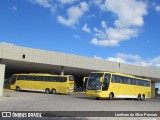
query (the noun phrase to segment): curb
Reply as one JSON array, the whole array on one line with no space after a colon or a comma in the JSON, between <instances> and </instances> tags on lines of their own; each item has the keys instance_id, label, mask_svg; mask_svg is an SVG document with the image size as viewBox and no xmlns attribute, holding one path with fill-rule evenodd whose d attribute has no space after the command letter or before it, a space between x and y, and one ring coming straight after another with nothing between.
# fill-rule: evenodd
<instances>
[{"instance_id":1,"label":"curb","mask_svg":"<svg viewBox=\"0 0 160 120\"><path fill-rule=\"evenodd\" d=\"M15 91L13 90L4 88L3 91L7 92L11 91Z\"/></svg>"},{"instance_id":2,"label":"curb","mask_svg":"<svg viewBox=\"0 0 160 120\"><path fill-rule=\"evenodd\" d=\"M84 94L86 92L72 92L75 94Z\"/></svg>"}]
</instances>

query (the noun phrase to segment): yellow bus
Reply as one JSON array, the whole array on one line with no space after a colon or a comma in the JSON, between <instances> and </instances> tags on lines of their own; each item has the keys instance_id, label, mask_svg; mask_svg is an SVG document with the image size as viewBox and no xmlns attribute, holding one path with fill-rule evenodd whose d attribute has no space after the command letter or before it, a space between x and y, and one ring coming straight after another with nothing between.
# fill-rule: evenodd
<instances>
[{"instance_id":1,"label":"yellow bus","mask_svg":"<svg viewBox=\"0 0 160 120\"><path fill-rule=\"evenodd\" d=\"M145 100L145 98L150 98L151 96L151 80L137 77L125 74L116 73L108 72L93 72L89 74L89 77L87 82L86 91L86 95L95 97L96 99L103 98L108 98L111 100L114 98L135 98L139 100Z\"/></svg>"},{"instance_id":2,"label":"yellow bus","mask_svg":"<svg viewBox=\"0 0 160 120\"><path fill-rule=\"evenodd\" d=\"M58 75L46 74L36 73L33 73L29 74L14 74L11 79L10 84L10 88L15 90L17 91L24 90L35 91L39 91L47 93L47 94L52 93L52 94L59 93L69 93L74 91L74 77L71 75L62 75L64 76Z\"/></svg>"}]
</instances>

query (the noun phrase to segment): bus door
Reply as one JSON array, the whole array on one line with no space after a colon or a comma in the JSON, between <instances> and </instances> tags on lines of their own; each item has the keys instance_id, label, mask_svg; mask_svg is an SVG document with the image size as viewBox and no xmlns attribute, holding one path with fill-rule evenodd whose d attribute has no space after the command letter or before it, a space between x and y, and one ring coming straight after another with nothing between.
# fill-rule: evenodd
<instances>
[{"instance_id":1,"label":"bus door","mask_svg":"<svg viewBox=\"0 0 160 120\"><path fill-rule=\"evenodd\" d=\"M107 91L109 87L110 83L110 79L111 75L109 74L105 74L102 86L102 91Z\"/></svg>"},{"instance_id":2,"label":"bus door","mask_svg":"<svg viewBox=\"0 0 160 120\"><path fill-rule=\"evenodd\" d=\"M58 85L60 85L59 89L61 93L66 93L67 83L67 77L59 77L59 80L60 84Z\"/></svg>"},{"instance_id":3,"label":"bus door","mask_svg":"<svg viewBox=\"0 0 160 120\"><path fill-rule=\"evenodd\" d=\"M74 86L75 88L74 84L74 80L75 82L74 76L69 76L69 92L73 92L74 90Z\"/></svg>"}]
</instances>

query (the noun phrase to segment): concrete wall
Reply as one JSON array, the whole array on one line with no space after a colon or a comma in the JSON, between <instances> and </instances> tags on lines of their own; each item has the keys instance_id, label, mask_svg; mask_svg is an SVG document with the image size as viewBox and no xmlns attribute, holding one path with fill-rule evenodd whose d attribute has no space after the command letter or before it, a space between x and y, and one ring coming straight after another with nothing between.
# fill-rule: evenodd
<instances>
[{"instance_id":1,"label":"concrete wall","mask_svg":"<svg viewBox=\"0 0 160 120\"><path fill-rule=\"evenodd\" d=\"M3 92L4 80L5 69L5 65L1 64L0 65L0 97L3 96Z\"/></svg>"},{"instance_id":2,"label":"concrete wall","mask_svg":"<svg viewBox=\"0 0 160 120\"><path fill-rule=\"evenodd\" d=\"M13 45L3 44L1 42L0 47L0 58L5 59L6 59L29 62L46 64L51 65L63 66L68 67L79 68L91 70L104 71L109 71L118 72L135 75L138 76L143 76L151 78L159 79L160 82L160 69L151 68L147 67L138 66L122 63L115 62L104 60L97 59L80 56L68 54L61 53L35 49L17 46ZM23 58L23 55L25 55L25 58Z\"/></svg>"}]
</instances>

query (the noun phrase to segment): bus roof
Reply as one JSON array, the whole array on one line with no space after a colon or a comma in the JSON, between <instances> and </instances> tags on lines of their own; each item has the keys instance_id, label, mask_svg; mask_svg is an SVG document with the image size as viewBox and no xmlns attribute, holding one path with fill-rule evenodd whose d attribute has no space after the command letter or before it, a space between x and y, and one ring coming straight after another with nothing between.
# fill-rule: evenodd
<instances>
[{"instance_id":1,"label":"bus roof","mask_svg":"<svg viewBox=\"0 0 160 120\"><path fill-rule=\"evenodd\" d=\"M143 78L131 75L122 73L115 72L111 72L108 71L104 72L90 72L93 73L108 73L117 75L129 77L133 78L137 78L138 79L152 81L149 79Z\"/></svg>"},{"instance_id":2,"label":"bus roof","mask_svg":"<svg viewBox=\"0 0 160 120\"><path fill-rule=\"evenodd\" d=\"M63 77L69 76L73 76L71 75L60 75L54 74L42 73L21 73L19 74L12 74L15 75L26 75L30 76L28 75L39 76L62 76L60 77L65 76Z\"/></svg>"}]
</instances>

